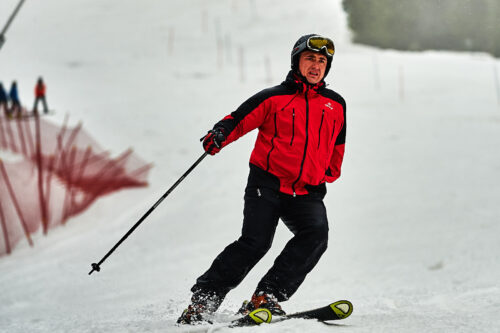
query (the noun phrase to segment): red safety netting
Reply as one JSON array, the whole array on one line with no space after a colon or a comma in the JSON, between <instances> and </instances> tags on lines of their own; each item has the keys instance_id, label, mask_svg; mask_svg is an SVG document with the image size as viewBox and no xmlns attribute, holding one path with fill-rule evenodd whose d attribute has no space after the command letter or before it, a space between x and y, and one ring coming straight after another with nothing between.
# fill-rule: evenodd
<instances>
[{"instance_id":1,"label":"red safety netting","mask_svg":"<svg viewBox=\"0 0 500 333\"><path fill-rule=\"evenodd\" d=\"M84 211L99 197L127 187L146 186L148 173L151 167L130 149L118 156L113 158L84 130L81 124L74 127L67 127L67 121L61 126L53 124L39 117L24 117L20 119L9 119L0 114L0 149L22 157L14 162L0 160L0 255L11 252L14 246L24 237L33 246L31 235L41 228L44 234L51 228L64 223L71 217Z\"/></svg>"}]
</instances>

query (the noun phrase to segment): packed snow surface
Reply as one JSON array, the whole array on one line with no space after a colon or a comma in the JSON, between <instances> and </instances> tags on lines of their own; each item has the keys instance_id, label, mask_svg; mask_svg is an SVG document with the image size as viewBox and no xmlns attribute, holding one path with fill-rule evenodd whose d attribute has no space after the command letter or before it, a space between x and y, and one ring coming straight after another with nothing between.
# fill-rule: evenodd
<instances>
[{"instance_id":1,"label":"packed snow surface","mask_svg":"<svg viewBox=\"0 0 500 333\"><path fill-rule=\"evenodd\" d=\"M102 271L88 276L89 270L202 153L199 139L214 123L262 88L281 83L288 71L291 46L303 34L314 32L333 37L337 50L327 82L347 100L347 142L342 177L328 188L326 203L331 227L329 249L297 293L282 306L289 312L322 306L339 299L350 299L355 306L352 316L334 326L299 319L256 328L224 329L231 332L498 332L500 328L500 94L498 85L500 62L485 54L438 52L408 53L351 45L345 17L339 1L192 0L188 1L132 0L26 1L7 34L7 40L0 52L0 79L6 87L16 78L23 104L32 106L34 82L40 74L46 80L49 106L57 112L51 119L61 124L67 113L71 122L83 121L87 130L105 147L116 153L132 146L146 161L154 163L149 188L123 191L98 201L91 209L45 236L37 235L33 249L22 241L10 256L0 257L0 332L181 332L190 330L174 323L187 304L194 280L207 269L216 255L239 235L249 155L256 135L252 133L224 149L219 155L205 159L102 266ZM280 224L273 247L238 288L229 293L217 316L226 321L250 294L292 234ZM0 1L0 24L6 21L18 0Z\"/></svg>"}]
</instances>

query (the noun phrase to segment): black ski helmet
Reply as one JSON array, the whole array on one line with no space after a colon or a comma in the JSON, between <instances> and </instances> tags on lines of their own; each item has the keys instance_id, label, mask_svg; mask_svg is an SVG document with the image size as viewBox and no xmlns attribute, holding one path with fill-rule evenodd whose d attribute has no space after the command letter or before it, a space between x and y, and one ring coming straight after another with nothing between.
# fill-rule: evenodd
<instances>
[{"instance_id":1,"label":"black ski helmet","mask_svg":"<svg viewBox=\"0 0 500 333\"><path fill-rule=\"evenodd\" d=\"M304 51L308 50L307 43L308 39L313 36L321 36L317 34L308 34L299 38L294 45L291 54L291 68L294 72L299 73L299 64L300 54ZM327 64L324 75L323 80L327 76L331 66L333 56L329 56L325 51L323 54L327 57Z\"/></svg>"}]
</instances>

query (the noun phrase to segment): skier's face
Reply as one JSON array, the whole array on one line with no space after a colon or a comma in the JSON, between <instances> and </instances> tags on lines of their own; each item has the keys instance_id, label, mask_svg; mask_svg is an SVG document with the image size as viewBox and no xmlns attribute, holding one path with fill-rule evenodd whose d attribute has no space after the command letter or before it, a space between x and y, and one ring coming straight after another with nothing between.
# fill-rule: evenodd
<instances>
[{"instance_id":1,"label":"skier's face","mask_svg":"<svg viewBox=\"0 0 500 333\"><path fill-rule=\"evenodd\" d=\"M327 64L327 58L322 54L310 51L305 51L300 54L299 63L299 70L301 74L305 77L310 84L315 84L319 82L323 79Z\"/></svg>"}]
</instances>

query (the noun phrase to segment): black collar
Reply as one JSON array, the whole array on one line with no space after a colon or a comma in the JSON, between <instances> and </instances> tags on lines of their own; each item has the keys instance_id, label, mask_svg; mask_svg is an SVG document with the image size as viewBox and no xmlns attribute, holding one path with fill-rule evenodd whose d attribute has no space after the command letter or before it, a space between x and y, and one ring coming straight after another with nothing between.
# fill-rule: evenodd
<instances>
[{"instance_id":1,"label":"black collar","mask_svg":"<svg viewBox=\"0 0 500 333\"><path fill-rule=\"evenodd\" d=\"M301 92L308 90L313 90L318 92L324 89L326 85L323 79L319 83L313 84L309 83L305 77L299 73L290 70L287 75L286 79L282 84L293 89L297 90Z\"/></svg>"}]
</instances>

